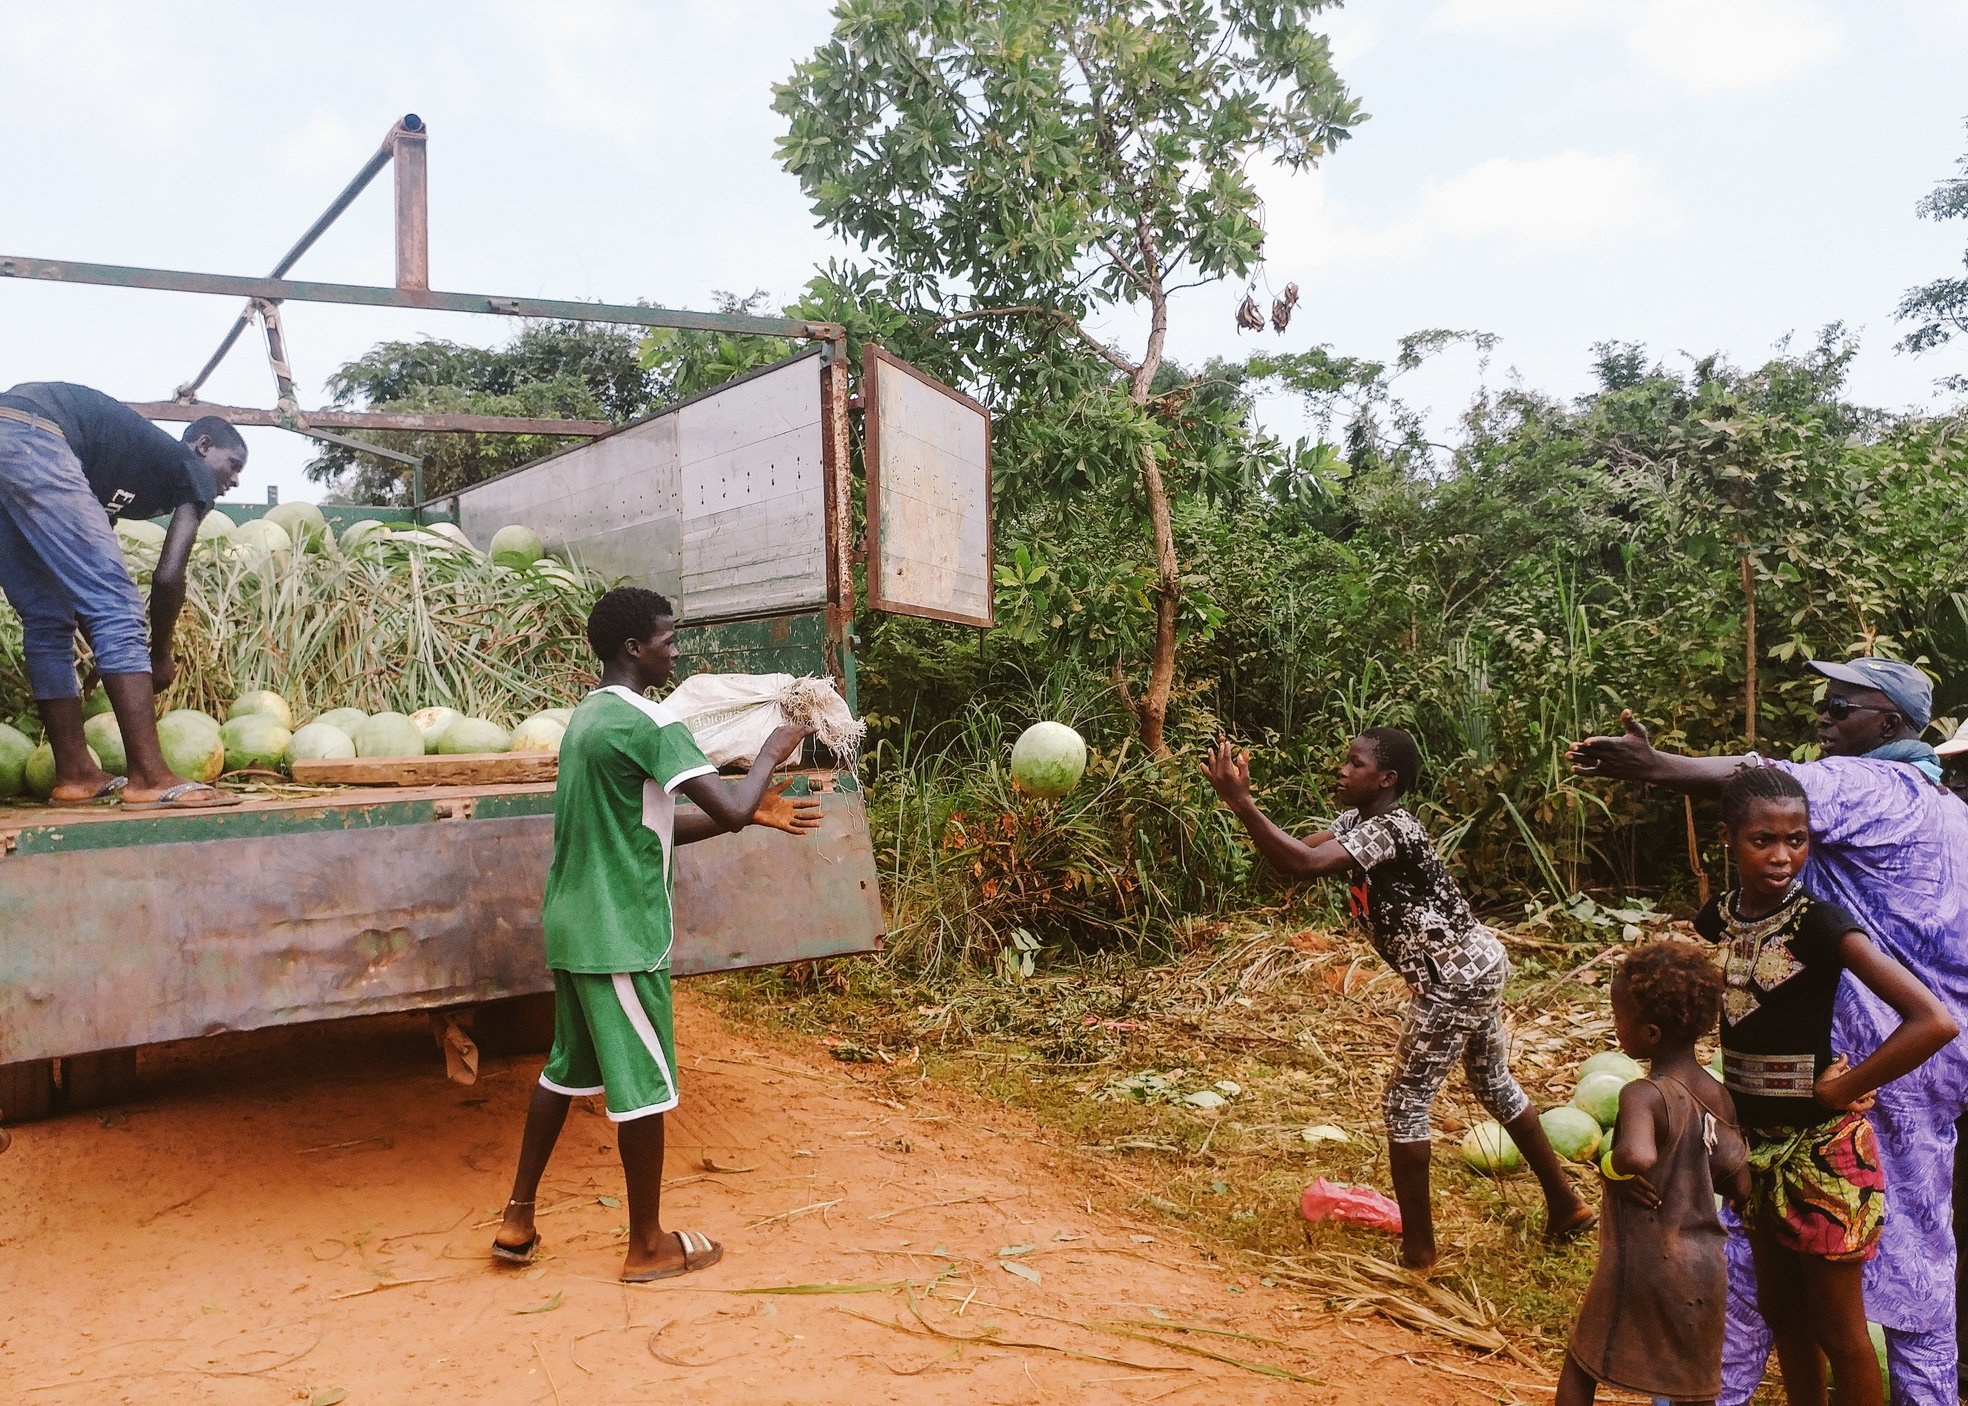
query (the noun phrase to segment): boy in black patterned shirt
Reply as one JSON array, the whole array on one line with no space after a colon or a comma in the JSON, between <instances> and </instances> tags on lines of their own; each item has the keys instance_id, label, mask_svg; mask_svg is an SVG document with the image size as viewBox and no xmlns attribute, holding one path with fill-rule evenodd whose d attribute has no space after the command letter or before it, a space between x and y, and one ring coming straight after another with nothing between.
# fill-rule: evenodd
<instances>
[{"instance_id":1,"label":"boy in black patterned shirt","mask_svg":"<svg viewBox=\"0 0 1968 1406\"><path fill-rule=\"evenodd\" d=\"M1203 768L1215 790L1245 825L1263 856L1285 877L1353 876L1353 912L1366 922L1375 949L1406 981L1414 998L1405 1018L1384 1105L1392 1175L1403 1224L1402 1262L1410 1268L1429 1268L1436 1260L1429 1196L1430 1108L1453 1062L1460 1057L1477 1099L1508 1132L1540 1181L1546 1200L1548 1238L1569 1239L1592 1225L1596 1215L1574 1192L1527 1096L1508 1071L1509 1040L1501 1021L1502 989L1511 969L1499 938L1475 919L1421 825L1399 800L1420 774L1419 752L1411 736L1397 728L1374 728L1355 738L1339 771L1336 791L1349 808L1326 829L1299 841L1266 817L1250 796L1248 757L1222 738L1209 752Z\"/></svg>"}]
</instances>

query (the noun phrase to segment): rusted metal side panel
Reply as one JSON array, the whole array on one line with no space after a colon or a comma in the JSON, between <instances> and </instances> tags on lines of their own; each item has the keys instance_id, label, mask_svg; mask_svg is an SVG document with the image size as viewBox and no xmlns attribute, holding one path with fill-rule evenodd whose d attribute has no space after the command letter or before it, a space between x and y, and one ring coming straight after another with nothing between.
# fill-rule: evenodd
<instances>
[{"instance_id":1,"label":"rusted metal side panel","mask_svg":"<svg viewBox=\"0 0 1968 1406\"><path fill-rule=\"evenodd\" d=\"M0 866L0 1064L140 1045L204 1034L347 1016L448 1006L547 990L539 909L552 843L551 816L532 815L8 856ZM802 840L756 828L679 851L677 976L875 950L884 927L862 796L827 792L821 831Z\"/></svg>"}]
</instances>

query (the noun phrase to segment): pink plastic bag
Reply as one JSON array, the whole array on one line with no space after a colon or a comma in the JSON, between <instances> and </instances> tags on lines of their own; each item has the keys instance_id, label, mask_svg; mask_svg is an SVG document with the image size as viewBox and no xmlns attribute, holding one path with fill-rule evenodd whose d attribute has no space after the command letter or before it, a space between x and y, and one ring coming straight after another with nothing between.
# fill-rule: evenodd
<instances>
[{"instance_id":1,"label":"pink plastic bag","mask_svg":"<svg viewBox=\"0 0 1968 1406\"><path fill-rule=\"evenodd\" d=\"M1331 1219L1397 1234L1403 1230L1399 1206L1391 1199L1369 1186L1334 1182L1322 1177L1303 1190L1300 1211L1307 1221L1315 1223Z\"/></svg>"}]
</instances>

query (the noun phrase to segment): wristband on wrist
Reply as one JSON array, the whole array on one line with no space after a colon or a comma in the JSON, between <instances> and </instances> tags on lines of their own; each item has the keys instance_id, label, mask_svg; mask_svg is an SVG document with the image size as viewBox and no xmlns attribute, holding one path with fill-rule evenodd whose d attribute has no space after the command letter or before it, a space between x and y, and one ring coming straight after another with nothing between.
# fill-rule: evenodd
<instances>
[{"instance_id":1,"label":"wristband on wrist","mask_svg":"<svg viewBox=\"0 0 1968 1406\"><path fill-rule=\"evenodd\" d=\"M1610 1180L1617 1181L1633 1180L1635 1174L1621 1174L1614 1170L1612 1160L1612 1149L1609 1144L1602 1154L1598 1164L1603 1176Z\"/></svg>"}]
</instances>

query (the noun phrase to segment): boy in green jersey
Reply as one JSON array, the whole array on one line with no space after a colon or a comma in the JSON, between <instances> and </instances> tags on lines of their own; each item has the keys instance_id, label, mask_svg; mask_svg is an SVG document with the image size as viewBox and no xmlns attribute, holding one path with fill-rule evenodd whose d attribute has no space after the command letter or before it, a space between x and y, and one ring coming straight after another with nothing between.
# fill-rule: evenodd
<instances>
[{"instance_id":1,"label":"boy in green jersey","mask_svg":"<svg viewBox=\"0 0 1968 1406\"><path fill-rule=\"evenodd\" d=\"M545 891L543 923L556 1000L553 1048L531 1098L513 1191L492 1249L498 1259L525 1264L539 1249L533 1214L537 1188L574 1096L603 1094L624 1165L630 1223L623 1282L640 1283L684 1274L718 1262L723 1246L694 1231L665 1232L659 1222L665 1112L678 1102L669 973L675 846L760 823L798 835L819 827L819 802L789 799L770 785L775 767L794 754L811 728L786 725L773 732L743 779L721 780L680 719L645 693L669 681L676 659L674 611L664 596L627 586L602 595L586 622L589 642L604 665L599 686L576 708L562 741L555 801L554 852ZM675 797L680 790L697 808L678 815Z\"/></svg>"}]
</instances>

